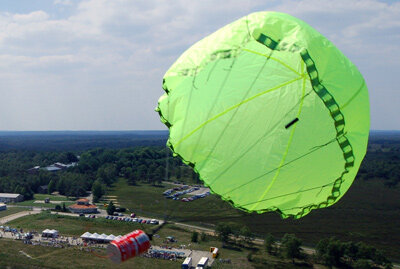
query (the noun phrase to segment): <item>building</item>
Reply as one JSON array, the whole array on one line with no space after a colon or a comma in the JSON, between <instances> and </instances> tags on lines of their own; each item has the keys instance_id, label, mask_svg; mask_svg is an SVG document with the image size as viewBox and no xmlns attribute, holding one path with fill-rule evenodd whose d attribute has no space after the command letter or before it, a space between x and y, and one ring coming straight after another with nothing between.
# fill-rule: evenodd
<instances>
[{"instance_id":1,"label":"building","mask_svg":"<svg viewBox=\"0 0 400 269\"><path fill-rule=\"evenodd\" d=\"M47 194L48 192L48 185L41 185L43 186L39 186L37 190L38 193L43 194Z\"/></svg>"},{"instance_id":2,"label":"building","mask_svg":"<svg viewBox=\"0 0 400 269\"><path fill-rule=\"evenodd\" d=\"M19 194L11 193L0 193L0 202L7 203L14 203L23 201L23 195Z\"/></svg>"},{"instance_id":3,"label":"building","mask_svg":"<svg viewBox=\"0 0 400 269\"><path fill-rule=\"evenodd\" d=\"M7 208L6 204L0 203L0 211L3 211L7 209Z\"/></svg>"},{"instance_id":4,"label":"building","mask_svg":"<svg viewBox=\"0 0 400 269\"><path fill-rule=\"evenodd\" d=\"M81 213L86 214L93 213L97 213L97 206L89 204L89 200L87 199L80 199L76 201L76 204L71 205L67 208L73 213Z\"/></svg>"},{"instance_id":5,"label":"building","mask_svg":"<svg viewBox=\"0 0 400 269\"><path fill-rule=\"evenodd\" d=\"M36 166L34 167L29 169L26 171L30 174L38 174L40 169L40 166Z\"/></svg>"},{"instance_id":6,"label":"building","mask_svg":"<svg viewBox=\"0 0 400 269\"><path fill-rule=\"evenodd\" d=\"M44 168L43 169L49 172L56 172L62 170L62 169L56 166L52 165L48 166Z\"/></svg>"}]
</instances>

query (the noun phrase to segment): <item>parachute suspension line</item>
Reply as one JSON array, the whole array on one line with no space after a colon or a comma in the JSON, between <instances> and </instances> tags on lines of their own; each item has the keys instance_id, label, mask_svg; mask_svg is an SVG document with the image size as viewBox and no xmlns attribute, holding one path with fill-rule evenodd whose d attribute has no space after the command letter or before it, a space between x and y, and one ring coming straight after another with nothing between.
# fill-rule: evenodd
<instances>
[{"instance_id":1,"label":"parachute suspension line","mask_svg":"<svg viewBox=\"0 0 400 269\"><path fill-rule=\"evenodd\" d=\"M266 65L269 59L268 56L265 61L261 67L259 71L247 90L240 103L241 104L247 99L248 95L253 87L260 76ZM207 155L204 162L202 163L202 167L198 168L199 170L204 167L207 163L209 159L209 158L214 151L217 146L222 138L224 134L229 126L229 124L227 124L219 135L216 141L210 151ZM240 106L238 106L235 110L231 117L230 116L229 122L232 122L233 119L237 113L240 108ZM272 52L271 50L271 56L272 54L273 50Z\"/></svg>"},{"instance_id":2,"label":"parachute suspension line","mask_svg":"<svg viewBox=\"0 0 400 269\"><path fill-rule=\"evenodd\" d=\"M165 167L164 181L168 181L169 177L169 149L170 151L169 144L170 146L169 137L166 144L166 146ZM167 199L163 199L164 201L164 214L163 218L165 223L167 216ZM170 114L169 115L170 110L170 98L168 98L167 101L167 112L169 116Z\"/></svg>"},{"instance_id":3,"label":"parachute suspension line","mask_svg":"<svg viewBox=\"0 0 400 269\"><path fill-rule=\"evenodd\" d=\"M164 180L167 181L168 181L169 177L169 149L170 148L166 147L166 159L165 172L165 176ZM164 201L164 222L166 221L167 215L167 199L163 199ZM169 107L169 102L168 104L168 109Z\"/></svg>"}]
</instances>

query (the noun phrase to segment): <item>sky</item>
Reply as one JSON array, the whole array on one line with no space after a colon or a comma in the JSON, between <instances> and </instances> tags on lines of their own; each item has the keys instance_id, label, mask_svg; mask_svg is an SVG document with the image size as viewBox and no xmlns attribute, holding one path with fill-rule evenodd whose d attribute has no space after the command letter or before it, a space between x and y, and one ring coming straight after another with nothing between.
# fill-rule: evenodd
<instances>
[{"instance_id":1,"label":"sky","mask_svg":"<svg viewBox=\"0 0 400 269\"><path fill-rule=\"evenodd\" d=\"M158 114L154 110L163 91L161 87L163 75L178 57L193 44L227 24L252 12L261 11L277 11L284 12L304 20L333 42L361 71L369 89L371 109L371 130L400 130L400 88L397 80L400 76L400 1L354 0L310 0L294 1L254 0L194 1L180 0L169 1L155 0L39 0L1 0L0 8L0 130L166 130L165 126L160 122Z\"/></svg>"}]
</instances>

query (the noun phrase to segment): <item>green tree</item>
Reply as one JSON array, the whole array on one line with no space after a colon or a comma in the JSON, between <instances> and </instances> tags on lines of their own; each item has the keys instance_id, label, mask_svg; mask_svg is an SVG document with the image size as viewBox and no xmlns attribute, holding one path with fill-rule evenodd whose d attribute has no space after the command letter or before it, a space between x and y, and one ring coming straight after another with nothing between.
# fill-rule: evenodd
<instances>
[{"instance_id":1,"label":"green tree","mask_svg":"<svg viewBox=\"0 0 400 269\"><path fill-rule=\"evenodd\" d=\"M104 189L102 185L99 180L97 180L93 183L92 188L93 200L94 202L98 202L104 193Z\"/></svg>"},{"instance_id":2,"label":"green tree","mask_svg":"<svg viewBox=\"0 0 400 269\"><path fill-rule=\"evenodd\" d=\"M56 184L54 180L53 179L51 180L50 181L48 185L48 194L49 194L53 193L56 189Z\"/></svg>"},{"instance_id":3,"label":"green tree","mask_svg":"<svg viewBox=\"0 0 400 269\"><path fill-rule=\"evenodd\" d=\"M240 236L243 237L244 241L247 245L251 247L253 244L254 236L252 232L248 226L242 226L239 233L240 233Z\"/></svg>"},{"instance_id":4,"label":"green tree","mask_svg":"<svg viewBox=\"0 0 400 269\"><path fill-rule=\"evenodd\" d=\"M358 269L371 269L373 268L369 261L364 259L359 259L361 260L358 260L354 263L353 268Z\"/></svg>"},{"instance_id":5,"label":"green tree","mask_svg":"<svg viewBox=\"0 0 400 269\"><path fill-rule=\"evenodd\" d=\"M200 236L201 241L206 242L207 240L207 236L205 232L202 232Z\"/></svg>"},{"instance_id":6,"label":"green tree","mask_svg":"<svg viewBox=\"0 0 400 269\"><path fill-rule=\"evenodd\" d=\"M194 231L193 232L191 238L191 242L193 242L197 243L198 241L198 234L199 236L198 232Z\"/></svg>"},{"instance_id":7,"label":"green tree","mask_svg":"<svg viewBox=\"0 0 400 269\"><path fill-rule=\"evenodd\" d=\"M230 225L226 223L219 223L216 227L215 231L216 231L217 234L220 241L224 244L229 242L229 237L232 232L232 229Z\"/></svg>"},{"instance_id":8,"label":"green tree","mask_svg":"<svg viewBox=\"0 0 400 269\"><path fill-rule=\"evenodd\" d=\"M156 183L160 185L162 181L165 177L165 168L162 166L157 166L159 167L155 170L154 175L155 179L154 180Z\"/></svg>"},{"instance_id":9,"label":"green tree","mask_svg":"<svg viewBox=\"0 0 400 269\"><path fill-rule=\"evenodd\" d=\"M64 178L60 178L60 179L57 184L57 190L60 194L64 195L66 192L66 186Z\"/></svg>"},{"instance_id":10,"label":"green tree","mask_svg":"<svg viewBox=\"0 0 400 269\"><path fill-rule=\"evenodd\" d=\"M110 201L109 205L107 207L107 214L109 215L113 215L115 211L116 208L112 201Z\"/></svg>"},{"instance_id":11,"label":"green tree","mask_svg":"<svg viewBox=\"0 0 400 269\"><path fill-rule=\"evenodd\" d=\"M293 234L285 234L281 241L281 244L284 249L284 253L286 258L292 259L293 264L295 258L300 258L301 251L300 246L301 248L302 241Z\"/></svg>"},{"instance_id":12,"label":"green tree","mask_svg":"<svg viewBox=\"0 0 400 269\"><path fill-rule=\"evenodd\" d=\"M272 253L274 249L275 244L275 240L273 236L270 233L265 237L264 244L266 250L269 254L273 254Z\"/></svg>"}]
</instances>

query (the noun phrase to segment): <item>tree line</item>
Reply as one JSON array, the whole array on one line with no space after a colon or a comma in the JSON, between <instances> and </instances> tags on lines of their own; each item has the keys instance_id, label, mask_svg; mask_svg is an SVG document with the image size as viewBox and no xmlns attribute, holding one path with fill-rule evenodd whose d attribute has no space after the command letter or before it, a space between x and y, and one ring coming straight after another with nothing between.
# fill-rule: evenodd
<instances>
[{"instance_id":1,"label":"tree line","mask_svg":"<svg viewBox=\"0 0 400 269\"><path fill-rule=\"evenodd\" d=\"M170 150L164 147L154 146L150 147L140 147L121 149L108 149L98 148L82 152L34 152L22 151L0 152L0 192L19 193L23 194L26 199L32 199L34 193L39 192L41 186L47 185L49 194L56 191L63 195L76 197L85 196L88 191L93 191L95 200L99 199L112 184L119 178L125 178L129 184L134 185L140 182L155 185L159 184L165 179L181 181L191 183L199 183L198 177L189 166L185 165L177 158L172 156ZM28 173L28 169L37 166L45 167L56 162L66 163L78 162L78 166L55 172L51 172L41 169L34 174ZM78 161L77 155L81 156Z\"/></svg>"},{"instance_id":2,"label":"tree line","mask_svg":"<svg viewBox=\"0 0 400 269\"><path fill-rule=\"evenodd\" d=\"M326 265L330 268L334 267L343 268L361 268L365 269L374 268L392 268L392 262L385 256L383 252L372 246L368 245L363 242L342 242L334 237L321 239L316 246L314 254L306 254L302 248L302 240L294 235L286 233L283 237L279 239L270 234L265 235L263 247L266 253L273 256L292 260L292 263L295 263L295 259L302 260L312 260L312 262ZM233 223L219 223L216 227L215 231L218 238L222 243L223 247L234 249L236 246L241 247L246 247L253 250L255 236L247 226L243 226ZM250 252L247 258L251 261L255 260L254 252ZM192 236L192 242L197 242L198 235L193 233Z\"/></svg>"}]
</instances>

